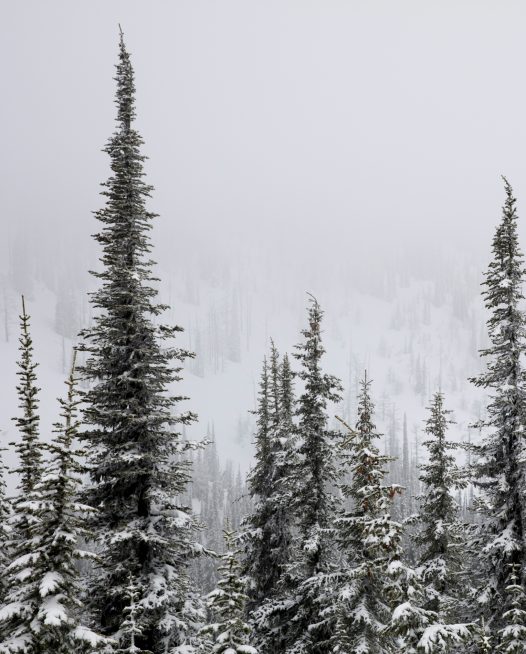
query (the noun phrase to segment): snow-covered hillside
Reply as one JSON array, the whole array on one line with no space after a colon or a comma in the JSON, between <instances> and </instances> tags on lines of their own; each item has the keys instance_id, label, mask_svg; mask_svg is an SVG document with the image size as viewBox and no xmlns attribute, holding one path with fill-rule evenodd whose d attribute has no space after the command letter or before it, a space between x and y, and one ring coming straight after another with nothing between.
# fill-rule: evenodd
<instances>
[{"instance_id":1,"label":"snow-covered hillside","mask_svg":"<svg viewBox=\"0 0 526 654\"><path fill-rule=\"evenodd\" d=\"M342 378L345 389L344 403L331 411L353 421L358 382L365 368L374 381L373 391L377 406L377 421L392 443L400 442L405 413L410 444L415 448L429 398L440 387L445 393L447 406L453 409L457 424L452 431L454 439L467 440L470 423L480 414L480 395L466 379L480 370L477 350L485 344L485 326L478 284L483 275L471 266L450 263L444 258L432 268L432 274L389 275L386 269L382 284L370 289L359 288L359 280L343 274L329 282L321 276L305 276L310 288L294 281L296 277L277 279L279 269L270 268L265 275L256 265L252 270L233 265L217 274L196 274L161 271L161 299L170 305L164 320L182 325L185 329L178 342L196 351L197 357L189 363L179 389L189 396L188 407L197 412L201 421L189 429L188 436L198 439L206 436L207 426L214 425L220 456L248 469L252 454L253 411L261 363L272 337L280 351L292 353L305 322L306 290L314 291L324 310L325 370ZM86 291L68 286L67 280L59 280L53 286L41 279L34 282L27 302L31 317L41 393L42 434L47 439L57 415L56 397L63 392L63 379L74 339L60 335L90 321ZM17 308L21 302L12 282L7 284L2 307L4 328L0 337L0 354L3 366L0 419L5 444L17 436L10 417L16 415Z\"/></svg>"}]
</instances>

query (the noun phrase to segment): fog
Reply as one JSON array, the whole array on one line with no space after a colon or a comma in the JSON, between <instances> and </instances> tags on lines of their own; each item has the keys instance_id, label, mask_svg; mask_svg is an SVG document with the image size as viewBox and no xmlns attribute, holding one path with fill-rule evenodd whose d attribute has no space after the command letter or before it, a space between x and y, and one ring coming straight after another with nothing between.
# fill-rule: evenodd
<instances>
[{"instance_id":1,"label":"fog","mask_svg":"<svg viewBox=\"0 0 526 654\"><path fill-rule=\"evenodd\" d=\"M214 420L215 402L227 402L223 430L227 432L252 405L257 367L273 328L289 350L302 323L305 291L312 290L327 309L329 337L346 355L332 354L338 372L347 370L351 329L358 368L387 341L385 359L393 365L387 333L398 302L405 317L408 302L394 278L445 284L448 297L464 284L468 290L457 302L468 306L475 298L504 196L500 175L505 174L516 191L520 216L526 205L526 95L524 79L526 7L523 2L467 0L463 2L234 0L44 2L4 0L0 7L0 57L3 87L0 109L3 260L4 284L15 296L26 271L36 312L45 292L58 293L65 282L82 294L91 283L85 271L97 265L97 250L90 236L98 229L92 212L101 207L100 184L109 174L108 156L101 151L114 128L114 65L117 59L118 25L122 26L136 72L138 128L145 141L147 179L155 188L149 208L159 214L153 234L155 255L176 322L204 323L215 288L244 297L241 309L251 306L251 331L243 324L242 370L218 401L211 398L219 384L193 388L205 423ZM476 337L469 364L462 359L454 373L456 389L474 367L483 323L481 313L460 313L461 324ZM438 314L427 325L440 342L448 340L449 318ZM412 381L394 393L401 411L409 407ZM366 295L355 330L357 304L347 296L354 288ZM411 319L406 338L418 339L418 323ZM4 356L16 356L12 338ZM12 415L16 406L6 400L4 410ZM413 292L417 308L425 300ZM387 305L374 304L379 293ZM234 398L232 388L245 389ZM17 322L12 310L11 332Z\"/></svg>"},{"instance_id":2,"label":"fog","mask_svg":"<svg viewBox=\"0 0 526 654\"><path fill-rule=\"evenodd\" d=\"M520 199L526 192L523 170L526 98L521 82L526 48L523 31L526 10L522 2L309 2L275 1L77 2L2 2L2 164L4 229L50 234L64 231L76 243L94 231L90 212L99 206L98 183L107 177L108 161L101 149L113 128L113 66L116 61L118 22L123 27L136 71L138 122L149 158L148 178L157 189L151 206L162 215L155 234L166 245L157 258L174 256L184 238L196 248L225 241L239 247L267 247L279 240L282 247L323 248L322 256L331 261L356 245L421 248L437 242L471 252L487 242L502 199L499 174L507 174Z\"/></svg>"}]
</instances>

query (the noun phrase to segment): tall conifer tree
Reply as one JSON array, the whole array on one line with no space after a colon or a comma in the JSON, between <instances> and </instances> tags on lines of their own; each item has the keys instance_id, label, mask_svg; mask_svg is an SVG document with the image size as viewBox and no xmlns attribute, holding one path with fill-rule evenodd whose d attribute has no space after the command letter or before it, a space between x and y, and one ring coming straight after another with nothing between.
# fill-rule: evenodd
<instances>
[{"instance_id":1,"label":"tall conifer tree","mask_svg":"<svg viewBox=\"0 0 526 654\"><path fill-rule=\"evenodd\" d=\"M485 569L482 575L483 586L479 599L487 611L488 624L493 629L502 622L502 615L508 608L508 596L505 592L510 564L520 564L523 575L525 567L526 465L523 454L526 414L524 385L525 375L521 359L525 349L524 315L520 306L523 299L522 286L524 279L523 256L518 244L516 202L509 182L504 178L506 197L501 221L496 230L492 246L493 257L485 276L483 297L490 314L487 324L491 345L480 353L487 363L485 372L471 381L490 392L486 418L480 425L488 430L484 440L475 450L478 458L475 464L476 483L483 492L481 507L486 517L480 548Z\"/></svg>"},{"instance_id":2,"label":"tall conifer tree","mask_svg":"<svg viewBox=\"0 0 526 654\"><path fill-rule=\"evenodd\" d=\"M271 531L272 535L271 547L274 568L272 588L276 592L278 583L291 560L293 527L295 518L293 509L298 461L296 450L296 429L293 421L294 403L293 377L288 356L284 354L281 364L274 358L275 349L273 345L273 355L271 368L276 398L276 412L273 416L271 439L271 448L273 452L272 491L271 499L272 517Z\"/></svg>"},{"instance_id":3,"label":"tall conifer tree","mask_svg":"<svg viewBox=\"0 0 526 654\"><path fill-rule=\"evenodd\" d=\"M19 458L19 467L13 471L19 474L20 478L19 486L20 496L26 498L31 493L39 479L41 473L42 455L39 439L39 425L40 417L38 411L39 400L38 395L40 390L37 385L36 370L38 365L33 359L33 343L30 331L30 317L26 311L25 299L22 295L22 312L20 316L20 329L19 345L20 356L17 374L19 381L17 388L19 403L20 415L14 418L20 435L19 441L12 443Z\"/></svg>"},{"instance_id":4,"label":"tall conifer tree","mask_svg":"<svg viewBox=\"0 0 526 654\"><path fill-rule=\"evenodd\" d=\"M307 575L311 576L324 569L328 561L330 550L326 535L333 515L333 496L330 486L336 479L334 451L337 435L328 425L327 406L329 402L340 402L342 387L340 380L334 376L323 373L321 363L325 351L322 341L321 325L323 313L316 299L312 298L308 313L309 327L303 331L304 341L296 347L295 358L302 364L297 376L304 384L304 390L299 398L297 408L299 444L299 451L302 461L301 475L298 501L299 521Z\"/></svg>"},{"instance_id":5,"label":"tall conifer tree","mask_svg":"<svg viewBox=\"0 0 526 654\"><path fill-rule=\"evenodd\" d=\"M83 462L86 452L77 448L78 431L81 425L78 415L80 400L77 388L76 357L74 351L70 375L66 381L67 391L66 399L59 399L62 420L55 424L55 438L46 448L50 454L50 460L36 489L40 497L40 523L33 533L39 540L38 557L35 567L35 581L39 581L40 598L37 617L43 623L39 637L39 654L68 654L72 651L95 651L107 644L105 640L79 622L81 587L77 565L79 561L93 556L79 546L81 542L86 542L90 536L85 527L86 519L95 511L77 500L79 489L86 470Z\"/></svg>"},{"instance_id":6,"label":"tall conifer tree","mask_svg":"<svg viewBox=\"0 0 526 654\"><path fill-rule=\"evenodd\" d=\"M399 558L402 534L402 526L390 518L392 499L402 489L395 485L384 485L385 469L390 457L381 455L376 444L379 437L373 422L373 403L370 396L370 381L365 377L361 383L361 390L358 400L358 419L355 431L348 427L341 446L344 467L349 469L351 476L350 482L341 484L342 493L350 502L350 507L339 515L336 521L338 531L337 540L345 558L342 573L337 575L338 583L336 598L337 626L333 640L334 653L387 654L393 650L395 639L389 629L392 617L394 586L388 567Z\"/></svg>"},{"instance_id":7,"label":"tall conifer tree","mask_svg":"<svg viewBox=\"0 0 526 654\"><path fill-rule=\"evenodd\" d=\"M257 458L256 470L269 481L266 487L267 496L263 498L256 495L255 510L246 522L253 528L247 531L246 566L252 588L259 589L258 598L252 601L250 610L255 642L262 652L281 651L288 626L287 616L282 613L282 600L287 585L284 576L292 557L292 538L294 522L293 504L295 483L294 476L297 470L293 416L294 405L291 368L286 354L280 365L278 351L272 342L268 386L268 433L268 458ZM251 492L255 490L252 485Z\"/></svg>"},{"instance_id":8,"label":"tall conifer tree","mask_svg":"<svg viewBox=\"0 0 526 654\"><path fill-rule=\"evenodd\" d=\"M179 404L186 397L169 395L168 386L179 379L183 363L191 355L188 351L166 345L182 328L159 325L157 319L167 307L157 302L156 280L152 271L150 232L155 215L147 210L145 204L153 189L144 182L142 140L133 126L135 115L135 89L132 65L121 34L116 80L117 129L105 149L111 160L112 175L104 185L105 207L95 214L103 226L95 238L102 247L103 271L93 273L102 286L90 296L96 313L92 327L83 332L83 348L89 356L82 372L92 384L86 394L85 420L89 426L84 438L88 447L92 484L86 494L86 502L99 509L93 527L99 539L102 563L94 579L91 595L103 632L111 636L119 630L128 601L126 589L131 581L137 589L141 635L137 636L137 647L156 654L191 645L195 616L189 596L186 563L200 550L193 540L195 524L189 509L177 502L188 482L188 465L177 456L185 446L176 428L194 421L193 413L179 413Z\"/></svg>"},{"instance_id":9,"label":"tall conifer tree","mask_svg":"<svg viewBox=\"0 0 526 654\"><path fill-rule=\"evenodd\" d=\"M447 428L452 422L449 418L450 411L444 409L443 394L438 391L433 398L425 428L427 439L423 444L428 450L428 463L420 465L421 473L420 480L424 486L424 493L419 497L421 510L417 519L418 529L416 541L420 548L418 563L419 571L426 589L427 607L437 612L441 619L458 621L462 598L467 596L465 560L467 554L466 543L467 533L459 518L459 507L455 497L457 490L467 487L465 475L456 463L452 451L461 447L461 444L447 440Z\"/></svg>"},{"instance_id":10,"label":"tall conifer tree","mask_svg":"<svg viewBox=\"0 0 526 654\"><path fill-rule=\"evenodd\" d=\"M268 501L271 491L271 480L273 460L270 439L270 384L268 363L265 356L262 368L256 414L255 453L255 465L249 475L248 481L249 491L254 501L254 510L244 523L245 532L242 537L245 543L244 572L248 579L247 592L247 609L250 613L262 603L270 586L269 575L270 540L272 535L269 528L271 517L271 508Z\"/></svg>"},{"instance_id":11,"label":"tall conifer tree","mask_svg":"<svg viewBox=\"0 0 526 654\"><path fill-rule=\"evenodd\" d=\"M336 522L340 548L344 557L342 566L332 576L332 584L335 588L334 605L330 610L336 619L332 651L336 654L389 654L399 651L408 654L445 652L450 644L463 642L470 634L467 625L445 625L439 622L437 613L424 606L424 592L417 573L403 561L402 541L403 531L402 525L391 518L391 501L402 489L396 485L384 485L385 469L390 457L380 455L376 442L379 437L373 422L373 404L370 394L370 381L365 377L361 384L361 392L358 399L358 421L354 430L344 423L347 430L342 442L342 456L344 467L351 471L351 482L341 484L341 490L350 507L341 512Z\"/></svg>"},{"instance_id":12,"label":"tall conifer tree","mask_svg":"<svg viewBox=\"0 0 526 654\"><path fill-rule=\"evenodd\" d=\"M326 575L332 569L334 548L331 539L335 505L335 500L331 486L336 482L335 448L337 433L329 428L327 411L329 402L340 402L342 387L340 380L322 371L322 360L325 350L323 346L321 325L323 313L316 299L312 297L308 312L308 328L302 331L304 339L296 348L295 358L300 362L301 367L297 375L303 383L304 389L298 400L296 409L299 461L294 506L298 527L298 556L291 564L287 573L293 590L284 601L291 615L287 632L287 651L296 654L325 652L332 633L326 615L327 604L330 600L325 583Z\"/></svg>"},{"instance_id":13,"label":"tall conifer tree","mask_svg":"<svg viewBox=\"0 0 526 654\"><path fill-rule=\"evenodd\" d=\"M33 615L37 594L31 580L31 574L19 579L19 572L31 563L37 546L37 540L34 536L34 530L40 525L40 496L36 490L42 473L42 448L39 438L38 389L36 382L36 369L38 364L33 360L33 345L30 330L30 317L26 311L25 300L22 295L22 311L20 317L20 327L19 345L20 356L17 374L19 382L16 388L19 400L20 415L14 418L19 431L19 440L12 444L18 456L18 466L13 472L18 473L17 493L13 501L13 511L10 517L8 546L7 551L10 561L3 574L5 594L4 603L0 612L0 652L13 652L23 646L32 644L33 635L27 626Z\"/></svg>"}]
</instances>

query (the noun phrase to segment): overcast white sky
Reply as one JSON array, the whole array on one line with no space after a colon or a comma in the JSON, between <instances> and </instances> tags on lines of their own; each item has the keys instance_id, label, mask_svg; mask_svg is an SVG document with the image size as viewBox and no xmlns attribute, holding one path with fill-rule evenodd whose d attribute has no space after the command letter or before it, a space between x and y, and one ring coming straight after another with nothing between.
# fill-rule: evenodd
<instances>
[{"instance_id":1,"label":"overcast white sky","mask_svg":"<svg viewBox=\"0 0 526 654\"><path fill-rule=\"evenodd\" d=\"M504 198L499 175L505 172L517 192L520 212L526 215L526 3L521 1L287 0L88 0L1 0L0 8L1 126L2 231L16 229L84 243L96 228L90 212L100 206L99 185L108 175L108 160L101 150L113 127L113 72L117 54L118 22L122 24L136 71L138 126L146 142L148 180L157 188L150 208L162 214L156 229L159 259L168 259L190 237L198 249L234 241L234 247L250 248L279 240L285 249L298 240L308 251L320 245L324 257L344 256L373 238L382 246L432 247L437 242L486 252Z\"/></svg>"}]
</instances>

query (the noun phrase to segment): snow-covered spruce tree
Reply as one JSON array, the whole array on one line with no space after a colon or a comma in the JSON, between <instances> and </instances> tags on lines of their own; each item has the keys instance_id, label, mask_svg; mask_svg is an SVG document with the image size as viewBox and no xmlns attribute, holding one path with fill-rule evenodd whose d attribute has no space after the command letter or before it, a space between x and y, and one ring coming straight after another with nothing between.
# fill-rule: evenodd
<instances>
[{"instance_id":1,"label":"snow-covered spruce tree","mask_svg":"<svg viewBox=\"0 0 526 654\"><path fill-rule=\"evenodd\" d=\"M0 652L13 653L22 651L31 654L69 654L73 651L94 653L107 644L106 640L80 624L79 615L81 590L78 578L77 561L90 555L78 548L79 540L87 537L84 525L86 515L93 510L75 501L84 469L79 460L85 453L73 448L80 424L77 416L79 400L76 388L77 381L73 367L67 383L68 392L65 400L60 400L62 421L55 425L55 439L46 447L52 455L40 479L26 499L19 498L15 508L15 513L27 511L32 517L27 526L27 540L24 546L15 549L14 557L6 571L7 594L0 615Z\"/></svg>"},{"instance_id":2,"label":"snow-covered spruce tree","mask_svg":"<svg viewBox=\"0 0 526 654\"><path fill-rule=\"evenodd\" d=\"M358 399L358 421L354 430L342 421L347 430L341 444L343 466L351 472L350 482L339 485L350 509L342 510L336 521L337 537L344 560L340 570L329 576L335 586L334 611L336 622L331 651L340 654L386 654L398 651L408 654L443 652L449 644L461 642L470 635L467 625L445 625L439 623L437 613L424 607L424 593L418 574L402 560L402 525L391 518L391 501L402 489L396 485L383 485L389 457L380 455L376 442L379 436L373 423L373 405L370 395L370 381L365 377L361 384L361 392Z\"/></svg>"},{"instance_id":3,"label":"snow-covered spruce tree","mask_svg":"<svg viewBox=\"0 0 526 654\"><path fill-rule=\"evenodd\" d=\"M256 412L256 430L254 442L255 448L255 464L248 476L248 486L250 494L254 501L254 510L244 521L242 539L245 545L244 568L244 573L247 579L247 611L250 612L259 606L264 599L269 587L268 572L270 553L270 539L272 535L268 528L272 517L268 499L271 492L272 469L274 464L270 442L270 388L268 363L266 356L263 360L263 366L259 385L258 402Z\"/></svg>"},{"instance_id":4,"label":"snow-covered spruce tree","mask_svg":"<svg viewBox=\"0 0 526 654\"><path fill-rule=\"evenodd\" d=\"M393 597L403 601L395 607L392 613L391 621L386 630L389 634L399 638L397 645L403 654L440 654L466 651L466 645L471 642L473 630L473 624L460 623L447 623L440 620L436 612L425 608L425 593L418 572L403 563L403 559L395 558L388 568L393 580Z\"/></svg>"},{"instance_id":5,"label":"snow-covered spruce tree","mask_svg":"<svg viewBox=\"0 0 526 654\"><path fill-rule=\"evenodd\" d=\"M271 544L275 569L274 578L274 587L276 587L290 561L292 553L292 532L295 518L293 508L295 493L298 462L296 451L296 433L293 417L295 404L293 384L293 376L288 355L285 354L279 367L274 360L275 349L273 345L273 351L271 361L271 369L272 379L278 378L273 391L277 396L276 405L277 413L272 413L271 448L273 452L274 463L272 480L273 492L271 498L273 513L272 539Z\"/></svg>"},{"instance_id":6,"label":"snow-covered spruce tree","mask_svg":"<svg viewBox=\"0 0 526 654\"><path fill-rule=\"evenodd\" d=\"M395 596L406 599L394 609L389 629L393 634L402 636L405 654L465 651L467 645L472 639L474 625L460 622L466 610L462 600L467 596L465 559L468 555L466 527L458 520L459 507L454 497L455 491L466 486L465 473L459 468L450 452L463 446L446 440L450 412L444 408L442 393L435 393L425 428L428 439L423 444L429 451L428 464L419 466L423 474L419 477L425 489L420 498L421 512L415 520L419 528L414 541L420 546L419 564L416 571L398 561L395 580L398 587Z\"/></svg>"},{"instance_id":7,"label":"snow-covered spruce tree","mask_svg":"<svg viewBox=\"0 0 526 654\"><path fill-rule=\"evenodd\" d=\"M137 647L157 653L190 647L197 613L188 589L187 562L201 550L193 539L196 524L188 508L178 503L189 481L189 464L177 457L186 446L176 429L196 419L192 413L177 413L178 404L186 397L169 395L168 386L179 379L183 363L191 353L165 345L181 328L158 325L157 319L166 307L156 302L155 278L152 272L150 232L154 215L146 210L145 203L152 190L143 180L142 139L133 127L135 86L131 62L121 34L116 80L117 128L105 149L111 159L112 175L105 184L106 206L95 214L103 226L96 238L102 247L102 272L93 273L101 282L100 288L90 296L96 313L92 327L84 331L82 348L89 356L82 370L86 380L92 383L85 396L85 435L92 483L84 496L88 505L100 508L91 526L99 541L101 561L90 590L92 606L104 635L112 636L119 630L127 600L126 591L130 575L137 589L141 635L137 639Z\"/></svg>"},{"instance_id":8,"label":"snow-covered spruce tree","mask_svg":"<svg viewBox=\"0 0 526 654\"><path fill-rule=\"evenodd\" d=\"M289 510L291 497L284 482L288 479L287 467L292 464L292 459L285 460L285 450L291 437L292 422L291 409L291 377L289 364L285 390L281 387L279 353L272 342L269 367L265 359L262 373L257 414L256 453L256 464L249 478L250 495L255 499L254 511L246 520L247 530L243 537L247 542L245 559L247 576L249 580L249 611L257 608L274 590L283 570L283 566L288 562L288 549L290 545L291 516ZM281 410L283 391L286 395L283 420Z\"/></svg>"},{"instance_id":9,"label":"snow-covered spruce tree","mask_svg":"<svg viewBox=\"0 0 526 654\"><path fill-rule=\"evenodd\" d=\"M124 610L124 618L121 624L119 639L119 647L116 651L117 654L152 654L150 651L141 649L137 646L136 641L139 637L142 637L142 629L139 627L137 618L140 608L137 603L138 595L137 589L132 580L130 582L126 589L128 604Z\"/></svg>"},{"instance_id":10,"label":"snow-covered spruce tree","mask_svg":"<svg viewBox=\"0 0 526 654\"><path fill-rule=\"evenodd\" d=\"M5 592L4 600L0 614L0 651L8 652L14 625L22 623L29 614L21 604L22 615L14 615L12 619L6 608L12 601L13 593L25 597L30 592L27 587L27 578L18 579L19 566L26 567L32 562L35 546L32 532L39 523L39 496L35 490L42 472L42 452L39 437L38 392L35 370L38 364L33 360L33 348L30 330L30 318L26 311L24 296L22 296L22 312L20 316L20 356L17 373L19 382L16 388L19 400L20 415L14 419L19 431L19 441L12 443L18 456L19 465L13 472L18 473L17 493L12 503L12 512L7 527L9 535L6 551L10 563L4 572L2 585ZM17 640L13 643L18 646L21 642Z\"/></svg>"},{"instance_id":11,"label":"snow-covered spruce tree","mask_svg":"<svg viewBox=\"0 0 526 654\"><path fill-rule=\"evenodd\" d=\"M293 510L295 475L297 463L293 417L294 403L292 382L293 378L289 360L285 354L281 365L275 345L272 344L270 363L269 404L269 457L266 463L270 466L268 473L270 477L269 492L265 502L267 520L263 528L269 533L267 551L260 551L261 541L257 536L258 531L248 532L247 561L251 561L254 555L259 556L266 567L264 579L251 579L253 587L260 587L260 600L253 608L250 616L256 645L263 652L282 652L288 627L288 617L282 601L289 588L286 572L292 557L292 539L294 520ZM263 503L256 497L256 508L249 521L255 523Z\"/></svg>"},{"instance_id":12,"label":"snow-covered spruce tree","mask_svg":"<svg viewBox=\"0 0 526 654\"><path fill-rule=\"evenodd\" d=\"M474 465L475 481L483 493L481 507L485 514L483 533L478 547L482 552L482 586L479 598L492 630L501 627L503 613L509 608L506 588L509 564L520 564L523 575L525 564L526 465L523 454L524 429L526 418L526 407L524 387L525 372L520 360L525 348L524 315L519 305L523 297L521 288L524 277L523 258L518 241L515 199L508 181L504 179L506 195L502 218L493 240L493 258L485 276L483 297L487 308L491 313L487 323L491 345L480 353L487 361L486 371L472 381L478 386L491 391L486 418L481 424L488 432L481 444L475 448L477 459Z\"/></svg>"},{"instance_id":13,"label":"snow-covered spruce tree","mask_svg":"<svg viewBox=\"0 0 526 654\"><path fill-rule=\"evenodd\" d=\"M512 564L509 576L509 582L506 588L506 592L509 598L508 603L509 608L503 615L503 622L505 626L499 631L499 643L495 651L501 654L526 654L526 595L523 587L519 580L517 565Z\"/></svg>"},{"instance_id":14,"label":"snow-covered spruce tree","mask_svg":"<svg viewBox=\"0 0 526 654\"><path fill-rule=\"evenodd\" d=\"M26 313L25 299L22 295L22 312L20 316L20 329L19 346L20 356L17 374L19 382L16 388L19 400L20 415L14 419L20 435L19 441L10 444L14 447L19 459L19 467L13 471L20 476L19 488L21 497L25 499L29 496L38 480L41 472L42 458L41 446L39 442L39 428L38 397L39 389L36 384L36 369L38 365L33 359L33 344L30 332L30 316Z\"/></svg>"},{"instance_id":15,"label":"snow-covered spruce tree","mask_svg":"<svg viewBox=\"0 0 526 654\"><path fill-rule=\"evenodd\" d=\"M208 606L213 621L203 629L203 635L209 635L211 641L208 651L212 654L257 654L257 650L249 644L250 626L244 621L245 605L247 597L245 593L245 584L241 572L241 566L238 560L239 552L235 546L235 533L227 527L224 532L225 542L225 553L221 556L222 562L219 568L220 577L217 588L208 595Z\"/></svg>"},{"instance_id":16,"label":"snow-covered spruce tree","mask_svg":"<svg viewBox=\"0 0 526 654\"><path fill-rule=\"evenodd\" d=\"M84 462L86 452L76 447L81 424L78 415L78 408L81 401L77 390L76 355L74 351L70 375L66 382L67 390L66 398L59 400L62 420L55 424L55 436L52 442L44 447L51 453L49 463L45 466L43 475L35 489L40 497L40 522L32 532L38 541L38 558L35 562L36 577L32 581L39 581L39 597L37 619L42 624L38 637L38 654L68 654L72 651L95 651L107 645L107 641L79 622L79 614L81 590L77 562L94 556L79 547L79 543L87 541L90 536L85 526L87 518L95 511L77 500L85 468Z\"/></svg>"},{"instance_id":17,"label":"snow-covered spruce tree","mask_svg":"<svg viewBox=\"0 0 526 654\"><path fill-rule=\"evenodd\" d=\"M476 627L474 637L474 652L477 654L493 654L494 651L492 639L491 635L487 628L484 617L481 617Z\"/></svg>"},{"instance_id":18,"label":"snow-covered spruce tree","mask_svg":"<svg viewBox=\"0 0 526 654\"><path fill-rule=\"evenodd\" d=\"M260 606L271 586L269 574L271 550L270 543L272 535L269 528L272 518L272 509L268 500L272 491L271 485L272 469L274 463L270 440L270 394L269 369L266 357L262 368L256 413L255 454L255 465L249 474L248 481L249 492L254 501L254 510L244 521L242 539L245 543L244 572L247 579L247 611L250 612Z\"/></svg>"},{"instance_id":19,"label":"snow-covered spruce tree","mask_svg":"<svg viewBox=\"0 0 526 654\"><path fill-rule=\"evenodd\" d=\"M421 474L419 478L424 487L423 495L419 496L420 512L416 519L417 531L415 538L419 551L417 568L425 587L426 607L436 612L441 620L455 622L460 621L461 602L466 595L466 580L465 559L467 555L466 544L467 535L465 526L459 521L459 507L455 497L457 490L467 486L465 474L456 463L452 452L463 445L446 440L448 425L454 422L448 418L451 412L445 409L443 394L438 391L433 397L425 427L427 438L423 444L428 452L428 463L420 465Z\"/></svg>"},{"instance_id":20,"label":"snow-covered spruce tree","mask_svg":"<svg viewBox=\"0 0 526 654\"><path fill-rule=\"evenodd\" d=\"M350 508L341 512L335 522L337 529L337 540L344 557L343 570L335 575L337 579L335 593L337 624L333 638L332 651L339 654L388 654L394 650L395 637L388 629L391 622L393 603L397 598L393 596L393 582L390 565L399 561L402 526L390 518L392 498L402 489L395 485L385 486L383 482L386 472L385 467L391 458L381 455L376 443L380 436L376 431L373 421L373 405L370 395L370 381L365 377L361 383L361 390L358 400L358 419L355 431L348 427L341 444L342 465L351 473L350 482L341 484L341 490L345 499L350 500Z\"/></svg>"},{"instance_id":21,"label":"snow-covered spruce tree","mask_svg":"<svg viewBox=\"0 0 526 654\"><path fill-rule=\"evenodd\" d=\"M293 591L283 601L291 616L287 631L287 652L298 654L324 652L331 637L333 626L326 614L327 605L330 601L330 590L325 586L326 575L332 569L334 556L333 527L335 500L331 487L336 481L335 446L338 436L328 425L327 404L341 400L342 383L335 377L322 372L321 361L325 351L322 342L321 322L323 314L316 299L312 298L308 311L308 328L303 331L304 341L296 347L295 357L302 365L297 375L303 383L303 391L298 400L296 409L299 459L293 508L297 517L299 551L286 574Z\"/></svg>"}]
</instances>

